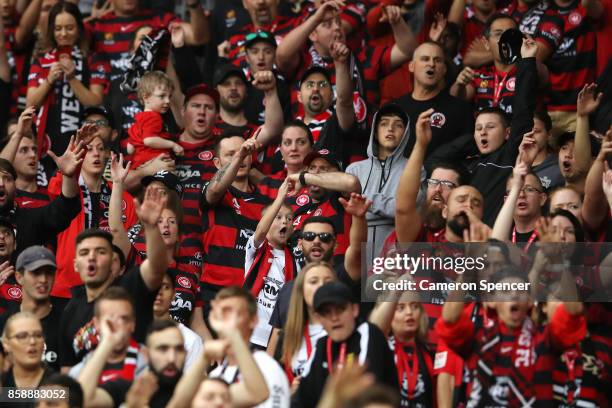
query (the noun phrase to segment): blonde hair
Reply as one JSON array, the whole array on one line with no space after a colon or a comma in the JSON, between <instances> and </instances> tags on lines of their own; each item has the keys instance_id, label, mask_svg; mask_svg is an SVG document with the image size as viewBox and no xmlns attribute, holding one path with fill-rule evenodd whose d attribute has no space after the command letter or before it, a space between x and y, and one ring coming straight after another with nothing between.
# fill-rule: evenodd
<instances>
[{"instance_id":1,"label":"blonde hair","mask_svg":"<svg viewBox=\"0 0 612 408\"><path fill-rule=\"evenodd\" d=\"M305 301L304 294L304 284L307 273L311 270L318 267L324 267L329 269L334 277L337 277L331 264L324 261L318 261L307 264L300 272L294 282L291 295L286 323L285 323L283 335L283 343L281 361L286 364L290 364L291 360L302 344L303 338L304 328L308 323L308 307Z\"/></svg>"},{"instance_id":2,"label":"blonde hair","mask_svg":"<svg viewBox=\"0 0 612 408\"><path fill-rule=\"evenodd\" d=\"M155 89L159 87L167 89L172 93L174 90L174 85L172 81L168 75L161 71L152 71L146 73L140 78L137 89L137 94L140 101L144 103L144 98L148 97L154 93Z\"/></svg>"},{"instance_id":3,"label":"blonde hair","mask_svg":"<svg viewBox=\"0 0 612 408\"><path fill-rule=\"evenodd\" d=\"M9 332L13 322L16 320L23 318L29 318L37 320L40 324L40 321L37 316L30 312L25 311L19 312L14 314L9 317L5 323L2 333L1 339L4 341L8 341Z\"/></svg>"}]
</instances>

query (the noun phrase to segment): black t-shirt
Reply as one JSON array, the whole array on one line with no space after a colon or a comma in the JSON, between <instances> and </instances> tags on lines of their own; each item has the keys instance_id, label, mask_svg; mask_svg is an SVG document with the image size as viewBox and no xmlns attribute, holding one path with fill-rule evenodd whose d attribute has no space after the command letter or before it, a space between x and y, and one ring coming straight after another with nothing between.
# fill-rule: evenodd
<instances>
[{"instance_id":1,"label":"black t-shirt","mask_svg":"<svg viewBox=\"0 0 612 408\"><path fill-rule=\"evenodd\" d=\"M98 225L99 227L100 213L100 203L101 193L92 193L94 192L90 193L90 194L92 202L92 225L97 227Z\"/></svg>"},{"instance_id":2,"label":"black t-shirt","mask_svg":"<svg viewBox=\"0 0 612 408\"><path fill-rule=\"evenodd\" d=\"M253 123L261 126L265 120L265 108L263 101L265 96L263 91L261 91L251 86L248 90L247 100L244 106L245 115L249 123ZM283 114L285 121L291 120L291 111L290 90L284 78L280 74L275 72L277 93L279 99L283 110Z\"/></svg>"},{"instance_id":3,"label":"black t-shirt","mask_svg":"<svg viewBox=\"0 0 612 408\"><path fill-rule=\"evenodd\" d=\"M9 388L13 388L17 387L13 373L12 367L8 372L4 373L1 377L1 381L2 387ZM5 404L0 404L0 405L9 407L14 408L34 408L37 404L34 402L8 402ZM39 384L41 383L53 374L55 371L45 366L44 370L43 375Z\"/></svg>"},{"instance_id":4,"label":"black t-shirt","mask_svg":"<svg viewBox=\"0 0 612 408\"><path fill-rule=\"evenodd\" d=\"M125 401L126 395L130 388L132 383L126 380L122 379L117 379L119 380L109 381L103 384L99 385L99 387L105 390L111 397L113 401L113 406L118 407Z\"/></svg>"},{"instance_id":5,"label":"black t-shirt","mask_svg":"<svg viewBox=\"0 0 612 408\"><path fill-rule=\"evenodd\" d=\"M45 351L43 357L43 361L51 368L57 372L60 368L59 362L60 348L60 332L59 330L64 308L66 304L66 299L51 297L52 308L50 313L41 320L43 331L45 338ZM14 303L9 306L5 312L0 317L0 334L4 329L4 327L9 317L20 312L20 304ZM0 352L4 352L1 341L0 343Z\"/></svg>"},{"instance_id":6,"label":"black t-shirt","mask_svg":"<svg viewBox=\"0 0 612 408\"><path fill-rule=\"evenodd\" d=\"M472 134L474 127L474 119L472 107L467 102L452 96L443 90L433 98L425 101L421 101L413 99L411 94L403 96L395 101L398 104L405 110L409 117L410 121L410 136L405 153L406 158L410 155L416 139L415 134L415 125L419 114L433 107L434 111L431 117L432 123L432 139L428 147L427 155L440 146L451 141L456 137L466 134Z\"/></svg>"},{"instance_id":7,"label":"black t-shirt","mask_svg":"<svg viewBox=\"0 0 612 408\"><path fill-rule=\"evenodd\" d=\"M60 328L60 366L72 366L78 363L92 347L97 340L93 337L91 322L93 315L94 301L88 303L85 286L81 285L72 289L72 297L64 310L64 316L71 316L62 320ZM152 308L157 292L149 290L142 278L139 265L113 282L110 286L122 286L131 295L134 302L136 321L136 327L133 337L137 342L144 343L147 329L152 320Z\"/></svg>"}]
</instances>

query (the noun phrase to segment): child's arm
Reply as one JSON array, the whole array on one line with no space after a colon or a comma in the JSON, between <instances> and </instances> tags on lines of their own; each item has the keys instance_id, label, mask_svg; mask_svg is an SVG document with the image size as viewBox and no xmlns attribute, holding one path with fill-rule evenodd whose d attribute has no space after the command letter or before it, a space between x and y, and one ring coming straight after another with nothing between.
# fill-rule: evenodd
<instances>
[{"instance_id":1,"label":"child's arm","mask_svg":"<svg viewBox=\"0 0 612 408\"><path fill-rule=\"evenodd\" d=\"M282 205L286 195L289 190L289 183L293 182L287 178L280 187L277 195L274 201L263 215L256 228L254 235L254 247L258 249L265 239L268 232L276 216Z\"/></svg>"},{"instance_id":2,"label":"child's arm","mask_svg":"<svg viewBox=\"0 0 612 408\"><path fill-rule=\"evenodd\" d=\"M167 149L171 150L176 154L180 156L184 153L184 149L178 144L170 140L157 136L151 136L143 138L143 144L148 147L156 149Z\"/></svg>"}]
</instances>

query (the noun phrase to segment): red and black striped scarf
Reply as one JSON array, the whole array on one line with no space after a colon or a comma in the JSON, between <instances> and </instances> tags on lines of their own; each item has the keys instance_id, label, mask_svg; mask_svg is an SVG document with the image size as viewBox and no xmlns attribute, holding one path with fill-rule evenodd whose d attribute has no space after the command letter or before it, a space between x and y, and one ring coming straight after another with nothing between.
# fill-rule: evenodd
<instances>
[{"instance_id":1,"label":"red and black striped scarf","mask_svg":"<svg viewBox=\"0 0 612 408\"><path fill-rule=\"evenodd\" d=\"M265 278L268 274L274 258L273 252L273 248L266 239L262 245L257 251L253 262L249 270L246 275L243 287L249 290L256 298L263 287ZM284 246L285 262L284 272L285 278L285 283L293 279L294 279L297 268L291 251L288 246Z\"/></svg>"},{"instance_id":2,"label":"red and black striped scarf","mask_svg":"<svg viewBox=\"0 0 612 408\"><path fill-rule=\"evenodd\" d=\"M114 364L107 364L100 376L99 384L103 384L107 382L114 381L121 379L129 382L133 382L135 378L138 358L138 356L140 349L140 345L131 338L126 352L126 356L122 363Z\"/></svg>"}]
</instances>

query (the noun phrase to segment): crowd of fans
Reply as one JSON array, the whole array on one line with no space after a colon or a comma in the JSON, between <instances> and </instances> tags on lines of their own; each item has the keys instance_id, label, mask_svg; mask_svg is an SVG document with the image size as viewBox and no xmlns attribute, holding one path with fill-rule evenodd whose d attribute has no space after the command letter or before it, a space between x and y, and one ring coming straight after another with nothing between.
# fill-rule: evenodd
<instances>
[{"instance_id":1,"label":"crowd of fans","mask_svg":"<svg viewBox=\"0 0 612 408\"><path fill-rule=\"evenodd\" d=\"M612 252L605 243L612 241L612 0L246 0L0 0L0 386L48 391L8 406L177 407L612 407ZM378 278L370 272L375 258L396 253L403 243L451 244L488 243L486 269L491 282L524 282L547 291L544 299L512 294L494 301L475 300L461 290L435 292L425 300L409 290L366 303L361 289ZM386 270L382 278L395 283L420 277L405 271ZM468 283L476 276L437 269L438 278Z\"/></svg>"}]
</instances>

